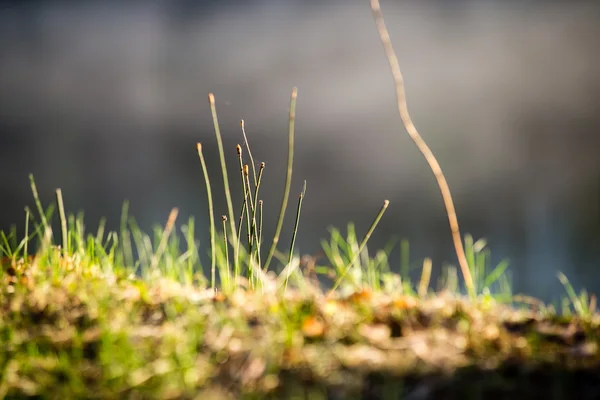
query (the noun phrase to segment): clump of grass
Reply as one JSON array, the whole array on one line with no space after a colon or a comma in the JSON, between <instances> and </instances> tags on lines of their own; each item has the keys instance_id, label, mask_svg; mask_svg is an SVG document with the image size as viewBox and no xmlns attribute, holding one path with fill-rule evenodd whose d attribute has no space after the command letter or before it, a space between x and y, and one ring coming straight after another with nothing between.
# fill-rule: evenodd
<instances>
[{"instance_id":1,"label":"clump of grass","mask_svg":"<svg viewBox=\"0 0 600 400\"><path fill-rule=\"evenodd\" d=\"M594 294L589 295L585 289L581 291L578 296L568 279L562 272L557 273L558 278L565 288L568 297L563 299L563 314L568 315L571 313L570 307L573 306L575 313L581 318L590 319L596 314L597 299Z\"/></svg>"},{"instance_id":2,"label":"clump of grass","mask_svg":"<svg viewBox=\"0 0 600 400\"><path fill-rule=\"evenodd\" d=\"M67 214L61 190L55 191L61 235L57 245L52 228L54 204L44 210L32 175L31 187L38 214L25 209L25 237L18 242L15 229L0 235L0 398L54 398L273 399L410 398L425 393L424 398L483 398L489 393L514 399L526 392L559 399L573 394L573 384L582 393L591 393L600 363L600 317L596 312L596 298L584 291L578 296L564 275L558 275L568 293L562 315L525 296L512 296L505 260L491 269L485 241L466 236L463 248L448 187L438 164L409 119L399 70L377 1L371 4L396 80L400 113L409 133L434 170L444 199L468 298L460 295L457 268L448 266L435 294L431 289L432 260L425 259L417 285L409 280L410 259L407 242L402 243L401 275L390 271L389 248L369 253L368 241L390 203L386 200L361 240L350 223L345 234L332 227L329 240L321 241L325 262L315 257L299 257L295 245L307 183L299 193L290 245L283 252L277 249L291 188L297 89L293 88L290 102L287 173L276 229L265 258L260 189L265 163L255 164L242 119L241 126L248 162L241 145L236 146L242 203L234 210L213 93L208 96L220 158L226 201L223 211L215 208L209 174L200 143L196 144L207 192L210 236L210 280L204 275L200 249L207 250L196 241L194 217L177 229L177 208L172 210L163 226L156 227L151 235L141 232L124 203L119 231L105 232L105 219L94 233L86 232L82 215ZM223 212L220 228L215 222L215 212ZM279 270L269 268L274 258L280 261ZM582 368L590 372L591 377L577 375Z\"/></svg>"}]
</instances>

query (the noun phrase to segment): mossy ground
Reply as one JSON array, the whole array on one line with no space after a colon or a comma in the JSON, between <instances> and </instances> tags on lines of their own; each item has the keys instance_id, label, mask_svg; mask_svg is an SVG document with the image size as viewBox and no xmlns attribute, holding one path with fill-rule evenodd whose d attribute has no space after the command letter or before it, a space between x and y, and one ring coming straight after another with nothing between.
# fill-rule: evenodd
<instances>
[{"instance_id":1,"label":"mossy ground","mask_svg":"<svg viewBox=\"0 0 600 400\"><path fill-rule=\"evenodd\" d=\"M488 297L471 299L446 291L421 297L384 288L376 291L366 288L328 296L315 286L283 291L250 289L242 277L237 288L228 294L181 282L158 273L142 278L117 271L103 272L99 265L83 264L75 258L64 258L57 247L53 251L60 271L52 278L53 269L41 266L37 259L3 264L0 308L0 397L10 398L253 399L309 399L568 398L598 398L600 394L600 317L563 316L547 311L503 305Z\"/></svg>"}]
</instances>

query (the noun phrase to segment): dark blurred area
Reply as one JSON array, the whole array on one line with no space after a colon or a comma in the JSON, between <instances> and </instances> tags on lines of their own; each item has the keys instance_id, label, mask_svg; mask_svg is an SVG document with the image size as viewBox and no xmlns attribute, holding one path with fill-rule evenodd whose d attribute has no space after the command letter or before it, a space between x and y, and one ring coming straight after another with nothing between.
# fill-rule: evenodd
<instances>
[{"instance_id":1,"label":"dark blurred area","mask_svg":"<svg viewBox=\"0 0 600 400\"><path fill-rule=\"evenodd\" d=\"M33 172L44 205L54 201L54 189L62 188L68 212L84 211L87 228L94 232L101 216L108 217L108 227L117 230L123 201L130 200L130 212L145 230L165 222L171 207L180 207L180 223L195 214L201 243L207 246L208 231L205 187L194 143L202 142L217 193L221 178L207 94L214 91L232 179L237 182L235 145L243 141L238 121L244 118L255 161L266 161L262 196L267 214L264 220L267 237L273 233L285 177L289 96L293 85L298 87L294 183L281 244L289 243L297 192L308 182L297 245L302 253L317 252L329 226L344 228L353 220L361 236L386 198L392 204L369 244L372 250L383 247L393 236L410 240L412 262L417 268L425 256L432 256L438 270L444 262L456 263L445 211L431 170L406 133L397 114L392 77L377 34L368 2L279 0L225 2L176 0L170 1L94 2L24 1L0 2L0 161L1 193L0 230L15 224L23 231L25 205L34 206L27 175ZM452 189L462 232L487 238L494 262L509 258L515 290L550 300L564 293L555 272L564 271L575 287L600 292L600 54L597 42L600 35L600 7L594 2L504 1L413 1L382 1L385 18L405 76L409 107L418 129L437 156ZM216 215L226 213L225 203L217 197Z\"/></svg>"}]
</instances>

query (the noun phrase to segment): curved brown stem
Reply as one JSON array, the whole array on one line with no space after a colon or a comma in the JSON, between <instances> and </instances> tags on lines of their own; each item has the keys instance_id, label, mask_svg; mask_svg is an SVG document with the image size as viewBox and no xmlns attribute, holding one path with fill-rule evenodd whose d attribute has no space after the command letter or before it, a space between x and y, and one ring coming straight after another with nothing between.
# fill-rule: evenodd
<instances>
[{"instance_id":1,"label":"curved brown stem","mask_svg":"<svg viewBox=\"0 0 600 400\"><path fill-rule=\"evenodd\" d=\"M436 179L440 189L446 209L455 248L459 263L465 282L467 289L472 296L475 293L473 280L471 275L461 237L456 213L450 190L441 168L437 160L430 149L420 135L411 119L407 106L403 75L402 75L397 57L393 48L389 34L385 24L379 2L378 0L371 0L371 7L381 41L391 68L394 80L399 114L409 135L423 155L428 163Z\"/></svg>"}]
</instances>

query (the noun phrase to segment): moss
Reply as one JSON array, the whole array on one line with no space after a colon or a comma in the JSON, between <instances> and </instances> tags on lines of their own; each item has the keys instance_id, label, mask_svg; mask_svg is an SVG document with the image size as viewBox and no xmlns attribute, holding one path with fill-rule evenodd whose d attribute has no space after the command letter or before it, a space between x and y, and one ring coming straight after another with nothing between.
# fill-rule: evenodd
<instances>
[{"instance_id":1,"label":"moss","mask_svg":"<svg viewBox=\"0 0 600 400\"><path fill-rule=\"evenodd\" d=\"M294 398L292 391L328 398L409 398L421 392L418 398L545 398L562 398L561 393L593 394L600 379L599 320L566 317L476 301L446 292L421 298L390 293L357 291L346 297L307 294L291 288L285 295L240 289L229 295L185 286L166 279L147 284L134 277L113 283L99 276L76 284L70 291L62 286L29 287L17 282L10 294L4 285L2 292L1 338L2 390L7 397L57 396L97 398L194 398L205 389L239 398ZM70 282L69 273L62 282Z\"/></svg>"}]
</instances>

